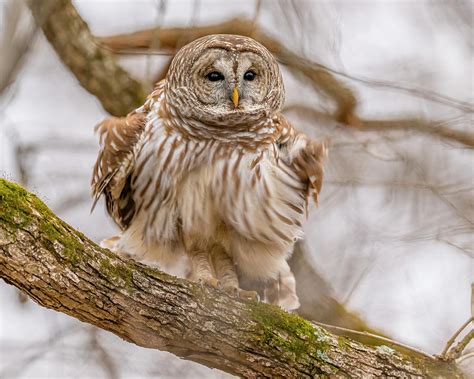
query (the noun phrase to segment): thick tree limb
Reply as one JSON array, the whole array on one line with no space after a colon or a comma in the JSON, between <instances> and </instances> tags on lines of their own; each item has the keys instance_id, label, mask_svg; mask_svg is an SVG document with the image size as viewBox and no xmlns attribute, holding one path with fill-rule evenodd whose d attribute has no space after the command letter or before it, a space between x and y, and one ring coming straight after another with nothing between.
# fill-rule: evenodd
<instances>
[{"instance_id":1,"label":"thick tree limb","mask_svg":"<svg viewBox=\"0 0 474 379\"><path fill-rule=\"evenodd\" d=\"M125 261L107 250L102 249L54 215L39 199L16 184L0 179L0 277L25 292L41 305L64 313L113 333L132 343L145 347L168 351L180 357L245 377L312 377L320 375L362 377L375 376L410 377L462 377L454 365L412 353L401 353L385 346L371 347L333 334L277 307L261 303L239 301L219 292L163 273L132 261Z\"/></svg>"},{"instance_id":2,"label":"thick tree limb","mask_svg":"<svg viewBox=\"0 0 474 379\"><path fill-rule=\"evenodd\" d=\"M84 88L96 96L108 112L115 116L121 116L136 108L144 100L143 87L128 75L111 56L110 52L103 48L91 34L89 29L72 4L70 0L49 0L40 2L31 2L30 7L37 22L42 28L45 34L61 59L71 70ZM337 325L358 330L371 330L361 321L358 316L347 311L342 304L338 303L334 297L330 288L319 273L309 263L309 254L298 247L291 262L292 269L295 273L297 282L308 283L308 279L301 277L302 274L311 278L313 283L320 283L316 291L314 286L301 286L305 291L298 290L304 312L306 317L327 323L333 322ZM164 29L160 42L163 48L180 46L191 39L200 36L187 34L184 40L173 30ZM224 32L235 25L231 23L223 23ZM213 32L202 28L198 30L202 35ZM236 33L245 34L245 30L240 26Z\"/></svg>"},{"instance_id":3,"label":"thick tree limb","mask_svg":"<svg viewBox=\"0 0 474 379\"><path fill-rule=\"evenodd\" d=\"M116 116L124 116L133 109L143 104L147 93L141 83L134 79L116 63L114 56L108 51L100 47L95 38L91 34L87 25L78 14L76 10L69 0L47 0L37 1L31 0L29 5L36 22L40 25L45 35L62 61L74 74L85 89L98 98L105 110Z\"/></svg>"}]
</instances>

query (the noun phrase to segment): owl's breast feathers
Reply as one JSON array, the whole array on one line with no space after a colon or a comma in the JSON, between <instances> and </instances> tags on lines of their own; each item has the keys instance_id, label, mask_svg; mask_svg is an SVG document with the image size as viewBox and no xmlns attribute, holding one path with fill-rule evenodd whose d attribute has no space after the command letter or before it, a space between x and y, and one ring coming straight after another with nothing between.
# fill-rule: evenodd
<instances>
[{"instance_id":1,"label":"owl's breast feathers","mask_svg":"<svg viewBox=\"0 0 474 379\"><path fill-rule=\"evenodd\" d=\"M175 240L181 238L183 233L211 234L221 230L223 225L245 238L265 243L274 243L290 246L301 233L301 223L308 197L312 194L316 201L322 178L322 158L326 149L303 134L296 132L290 123L279 114L261 124L267 135L256 144L251 142L250 135L240 134L244 138L227 140L210 138L201 138L188 134L186 124L177 129L169 120L176 120L173 114L163 108L163 83L150 95L144 106L123 118L110 118L98 125L96 129L100 136L100 152L93 172L92 191L96 201L104 193L109 214L122 229L127 229L132 222L141 224L146 238L157 240Z\"/></svg>"}]
</instances>

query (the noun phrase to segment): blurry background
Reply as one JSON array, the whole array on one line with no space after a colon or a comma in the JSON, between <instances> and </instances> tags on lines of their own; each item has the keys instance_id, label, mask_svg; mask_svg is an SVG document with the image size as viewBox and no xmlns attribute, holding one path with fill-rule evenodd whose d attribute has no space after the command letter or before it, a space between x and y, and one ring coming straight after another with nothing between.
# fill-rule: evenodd
<instances>
[{"instance_id":1,"label":"blurry background","mask_svg":"<svg viewBox=\"0 0 474 379\"><path fill-rule=\"evenodd\" d=\"M95 36L106 36L154 27L188 27L218 23L236 16L245 17L300 57L322 64L337 73L335 77L351 90L357 101L356 115L367 122L340 120L327 116L335 111L332 100L289 65L282 68L287 91L285 115L298 127L316 138L329 138L332 142L320 204L311 214L305 230L313 264L334 289L337 299L372 327L397 340L432 353L440 353L453 332L470 317L471 285L473 278L474 167L473 152L473 3L436 1L184 1L73 1ZM0 0L0 175L22 183L42 198L62 218L97 242L116 231L101 205L91 216L89 188L92 167L98 150L98 141L93 135L93 126L108 115L97 99L81 87L74 75L60 60L40 30L36 30L28 8L19 1ZM72 377L123 378L158 377L224 377L228 375L174 357L170 354L143 349L127 343L114 336L24 300L14 288L0 282L0 378ZM118 55L119 62L135 77L149 86L165 66L169 56L142 54Z\"/></svg>"}]
</instances>

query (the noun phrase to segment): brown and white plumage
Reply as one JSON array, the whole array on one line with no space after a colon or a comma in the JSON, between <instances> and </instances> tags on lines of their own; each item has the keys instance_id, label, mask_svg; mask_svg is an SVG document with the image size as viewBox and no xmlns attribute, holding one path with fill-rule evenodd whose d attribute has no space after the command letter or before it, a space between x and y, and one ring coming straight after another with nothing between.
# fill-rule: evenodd
<instances>
[{"instance_id":1,"label":"brown and white plumage","mask_svg":"<svg viewBox=\"0 0 474 379\"><path fill-rule=\"evenodd\" d=\"M101 147L99 154L93 173L92 191L94 198L93 208L94 208L101 194L105 195L107 208L109 213L118 225L123 229L127 228L135 213L134 204L129 181L130 175L135 157L133 149L145 127L146 117L145 113L137 113L133 112L124 118L117 118L113 117L105 120L94 129L100 136L100 143Z\"/></svg>"},{"instance_id":2,"label":"brown and white plumage","mask_svg":"<svg viewBox=\"0 0 474 379\"><path fill-rule=\"evenodd\" d=\"M280 112L284 97L284 89L277 63L265 48L250 38L227 35L215 35L199 39L181 49L174 58L166 79L159 83L144 105L123 119L112 118L104 121L97 128L100 138L101 148L94 172L92 185L94 198L105 195L108 212L123 231L119 238L109 241L108 247L158 265L169 272L210 283L219 279L225 287L236 287L243 283L272 283L272 301L294 310L298 305L293 276L286 261L296 240L302 236L302 228L309 197L316 199L321 187L324 146L297 132ZM210 72L222 75L218 80L209 80ZM285 295L280 298L274 294L280 287ZM255 75L247 81L249 70Z\"/></svg>"}]
</instances>

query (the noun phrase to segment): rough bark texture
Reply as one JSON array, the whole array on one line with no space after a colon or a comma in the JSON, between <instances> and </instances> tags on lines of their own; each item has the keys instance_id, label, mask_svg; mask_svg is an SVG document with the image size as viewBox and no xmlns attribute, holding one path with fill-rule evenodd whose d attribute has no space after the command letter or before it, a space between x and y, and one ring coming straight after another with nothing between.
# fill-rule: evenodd
<instances>
[{"instance_id":1,"label":"rough bark texture","mask_svg":"<svg viewBox=\"0 0 474 379\"><path fill-rule=\"evenodd\" d=\"M395 377L462 377L453 365L413 354L403 354L385 346L371 347L330 333L293 314L289 314L276 307L261 303L237 301L218 291L176 278L132 261L123 260L107 250L102 249L54 215L39 199L16 184L0 179L0 277L22 290L40 304L102 328L140 346L168 351L180 357L245 377L313 377L323 375L338 377L390 376Z\"/></svg>"},{"instance_id":2,"label":"rough bark texture","mask_svg":"<svg viewBox=\"0 0 474 379\"><path fill-rule=\"evenodd\" d=\"M30 7L36 20L61 59L75 75L83 87L96 96L106 110L114 116L121 116L136 108L143 100L143 87L133 79L120 67L107 50L103 49L75 9L70 0L47 0L39 2L31 2ZM309 254L302 243L297 245L290 263L298 283L308 283L300 286L298 292L305 318L363 331L373 331L356 315L346 310L343 305L337 302L329 285L326 284L323 278L309 263ZM162 48L177 48L187 42L202 35L219 32L225 33L235 29L234 33L246 34L250 31L248 21L243 23L239 19L216 25L216 26L197 28L195 32L190 29L173 28L161 30L157 36ZM149 47L152 41L148 39L145 43ZM312 283L308 282L307 277L312 278ZM341 106L346 103L341 99Z\"/></svg>"},{"instance_id":3,"label":"rough bark texture","mask_svg":"<svg viewBox=\"0 0 474 379\"><path fill-rule=\"evenodd\" d=\"M69 0L43 0L41 1L30 1L29 5L36 22L40 25L45 35L62 61L74 74L85 89L97 97L107 112L117 116L124 116L131 110L140 106L146 97L146 93L141 83L134 79L116 63L114 56L108 51L102 48L92 35L87 25L78 14Z\"/></svg>"}]
</instances>

